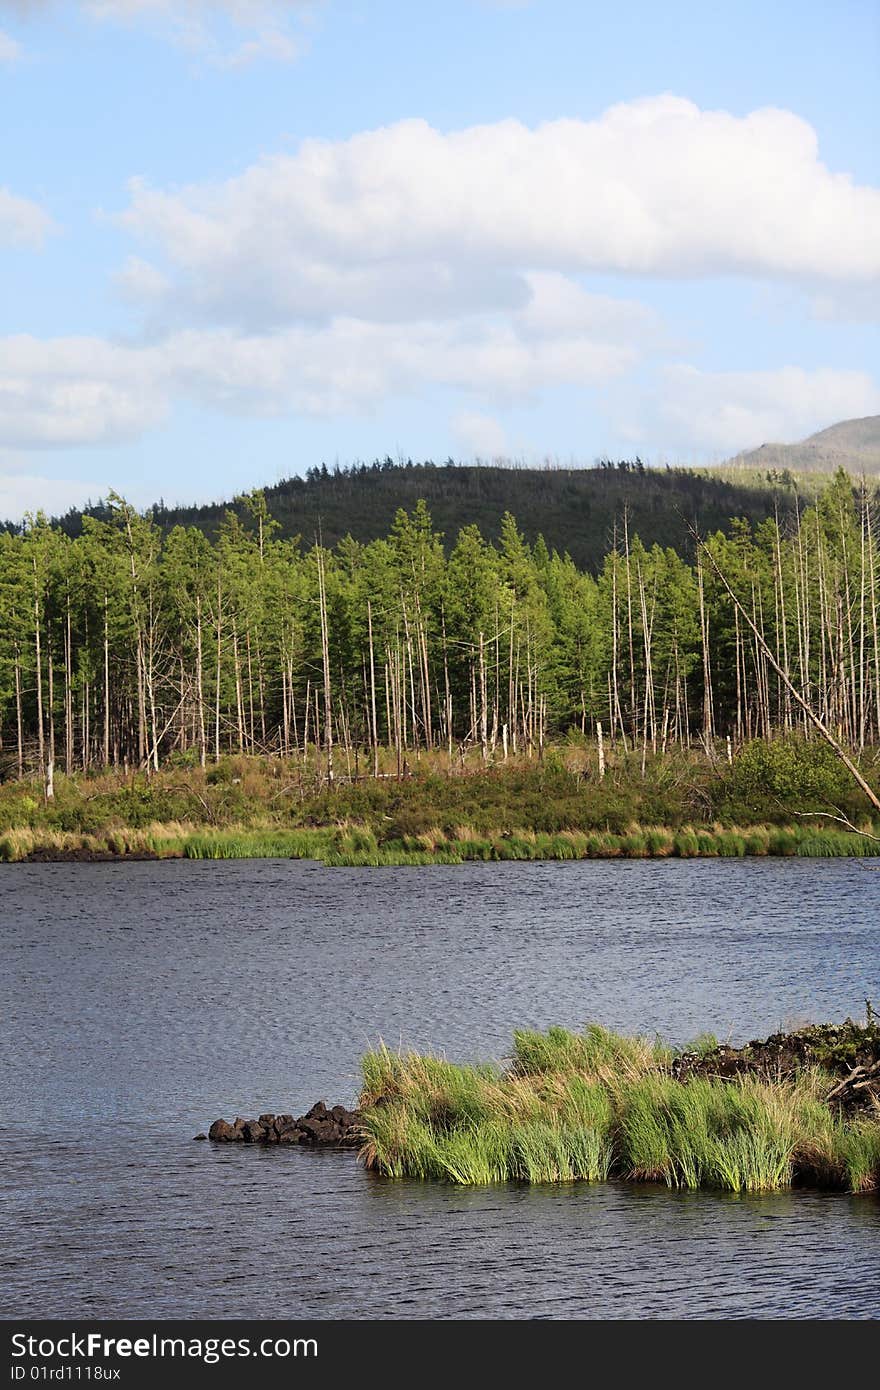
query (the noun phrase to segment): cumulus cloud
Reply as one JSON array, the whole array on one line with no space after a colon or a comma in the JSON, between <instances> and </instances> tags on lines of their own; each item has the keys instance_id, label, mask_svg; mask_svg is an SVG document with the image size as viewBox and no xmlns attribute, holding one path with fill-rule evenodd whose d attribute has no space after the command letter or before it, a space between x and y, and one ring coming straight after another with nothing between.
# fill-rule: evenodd
<instances>
[{"instance_id":1,"label":"cumulus cloud","mask_svg":"<svg viewBox=\"0 0 880 1390\"><path fill-rule=\"evenodd\" d=\"M653 348L663 345L667 333L657 312L639 301L587 292L575 281L556 272L525 272L523 281L528 290L528 299L516 317L524 332L540 337L579 336L584 335L603 342Z\"/></svg>"},{"instance_id":2,"label":"cumulus cloud","mask_svg":"<svg viewBox=\"0 0 880 1390\"><path fill-rule=\"evenodd\" d=\"M613 106L595 121L558 120L532 129L510 120L444 135L415 119L339 141L306 140L294 154L266 157L229 181L162 190L135 181L120 221L141 243L116 276L119 292L142 309L150 339L115 343L91 338L0 340L0 447L47 447L130 439L159 423L178 399L236 414L331 416L364 412L433 387L448 391L454 428L465 450L493 456L507 449L499 412L559 385L602 392L620 437L644 448L727 453L771 438L794 439L836 419L880 410L875 383L860 371L707 372L685 364L667 367L646 386L631 373L646 358L668 362L673 345L661 317L639 300L590 292L582 281L590 271L673 277L741 274L809 289L816 313L876 301L880 279L880 191L831 172L820 162L814 131L791 113L767 109L739 119L671 96ZM49 219L34 204L0 193L0 238L39 241ZM165 5L156 0L106 0L114 14L222 11L247 18L254 6Z\"/></svg>"},{"instance_id":3,"label":"cumulus cloud","mask_svg":"<svg viewBox=\"0 0 880 1390\"><path fill-rule=\"evenodd\" d=\"M807 370L790 365L773 371L704 372L691 365L675 364L662 369L657 387L642 399L634 416L626 410L630 402L617 401L618 425L634 442L648 444L654 449L727 455L769 442L795 442L836 421L880 413L880 386L867 372L831 369Z\"/></svg>"},{"instance_id":4,"label":"cumulus cloud","mask_svg":"<svg viewBox=\"0 0 880 1390\"><path fill-rule=\"evenodd\" d=\"M151 351L174 386L222 409L245 413L332 415L373 409L387 398L413 394L426 387L440 385L504 403L517 402L551 384L599 385L627 368L634 359L627 348L598 344L581 337L528 341L511 326L486 322L462 325L425 322L402 327L340 318L326 326L288 329L272 335L242 335L226 330L180 332Z\"/></svg>"},{"instance_id":5,"label":"cumulus cloud","mask_svg":"<svg viewBox=\"0 0 880 1390\"><path fill-rule=\"evenodd\" d=\"M39 205L28 199L16 195L7 189L0 186L0 246L21 246L39 248L54 226L51 218Z\"/></svg>"},{"instance_id":6,"label":"cumulus cloud","mask_svg":"<svg viewBox=\"0 0 880 1390\"><path fill-rule=\"evenodd\" d=\"M705 111L677 96L659 96L613 106L595 121L557 120L531 129L513 119L444 134L417 118L339 140L305 140L296 153L268 156L228 181L163 191L135 181L121 221L155 249L174 282L172 298L211 319L253 327L321 313L348 312L420 317L428 303L448 302L455 312L464 296L476 309L524 294L523 273L604 271L671 276L726 274L799 277L820 282L862 282L880 277L880 192L823 166L812 126L788 111L766 108L741 118L722 111Z\"/></svg>"},{"instance_id":7,"label":"cumulus cloud","mask_svg":"<svg viewBox=\"0 0 880 1390\"><path fill-rule=\"evenodd\" d=\"M72 338L44 341L24 335L0 339L0 447L52 447L114 442L136 436L163 418L167 402L158 364L150 354L129 350L95 338Z\"/></svg>"},{"instance_id":8,"label":"cumulus cloud","mask_svg":"<svg viewBox=\"0 0 880 1390\"><path fill-rule=\"evenodd\" d=\"M625 373L632 360L628 349L596 344L579 336L530 338L493 322L410 325L405 334L396 326L339 319L326 326L293 327L275 334L245 335L227 329L185 330L153 343L121 344L88 337L42 341L23 337L0 340L0 447L25 449L114 443L132 439L161 423L176 400L236 415L329 417L368 413L381 403L440 385L462 403L451 421L463 451L491 458L511 452L502 423L488 406L519 405L548 386L599 387L616 437L650 454L664 451L685 457L726 455L770 441L795 441L836 420L880 413L880 386L866 372L792 367L756 372L705 372L683 363L663 367L651 386L639 387Z\"/></svg>"},{"instance_id":9,"label":"cumulus cloud","mask_svg":"<svg viewBox=\"0 0 880 1390\"><path fill-rule=\"evenodd\" d=\"M227 329L183 330L145 344L113 343L93 337L44 341L24 336L0 340L0 447L45 447L113 442L133 437L162 421L174 399L185 399L235 414L328 416L373 410L383 401L439 385L480 400L518 403L548 386L566 383L588 387L605 383L631 366L636 354L625 344L597 341L579 330L556 336L528 335L515 324L485 320L397 325L338 318L325 325L294 326L274 334L247 335Z\"/></svg>"}]
</instances>

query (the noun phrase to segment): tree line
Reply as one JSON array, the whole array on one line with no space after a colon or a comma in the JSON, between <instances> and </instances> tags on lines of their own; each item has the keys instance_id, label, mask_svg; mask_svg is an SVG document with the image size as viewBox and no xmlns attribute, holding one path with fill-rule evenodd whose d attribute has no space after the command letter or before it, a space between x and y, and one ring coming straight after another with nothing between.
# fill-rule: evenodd
<instances>
[{"instance_id":1,"label":"tree line","mask_svg":"<svg viewBox=\"0 0 880 1390\"><path fill-rule=\"evenodd\" d=\"M282 537L262 491L237 500L211 539L194 526L165 529L114 493L73 538L37 514L18 533L0 534L0 760L7 775L45 775L51 765L68 772L121 766L156 770L171 754L205 764L231 753L318 757L328 779L379 770L380 753L403 773L420 750L443 750L450 759L475 748L485 761L515 755L540 756L549 739L595 733L641 755L729 739L733 747L750 739L812 727L791 685L841 741L856 751L880 740L880 570L875 499L841 472L812 503L756 524L740 518L685 559L671 547L643 544L623 509L596 574L538 539L530 544L509 512L493 544L471 523L445 548L424 501L398 511L387 537L364 542L345 537L333 546Z\"/></svg>"},{"instance_id":2,"label":"tree line","mask_svg":"<svg viewBox=\"0 0 880 1390\"><path fill-rule=\"evenodd\" d=\"M747 515L756 523L778 514L783 521L793 514L797 490L792 476L729 474L678 467L646 468L640 459L603 460L595 467L534 467L395 461L388 457L369 464L309 468L304 476L291 477L265 488L266 504L282 538L323 536L324 544L333 548L348 535L364 543L389 533L400 506L410 511L423 499L448 552L462 526L476 523L487 540L498 543L505 511L513 513L531 545L541 533L561 552L568 552L578 566L597 575L612 539L614 523L626 509L630 528L647 545L680 546L683 534L681 516L697 520L706 532L726 528L730 516ZM177 525L196 526L215 541L229 509L248 522L244 501L236 499L190 507L155 504L148 513L166 535ZM56 522L71 538L81 534L84 515L111 521L113 507L101 500L83 510L73 509ZM811 489L810 501L816 492L815 478L801 485Z\"/></svg>"}]
</instances>

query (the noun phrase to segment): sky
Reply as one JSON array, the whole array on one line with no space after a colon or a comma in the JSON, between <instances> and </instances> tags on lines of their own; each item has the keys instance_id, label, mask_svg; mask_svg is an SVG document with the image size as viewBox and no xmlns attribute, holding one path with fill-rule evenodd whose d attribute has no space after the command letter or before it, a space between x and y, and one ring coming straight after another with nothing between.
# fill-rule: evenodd
<instances>
[{"instance_id":1,"label":"sky","mask_svg":"<svg viewBox=\"0 0 880 1390\"><path fill-rule=\"evenodd\" d=\"M880 412L880 0L663 0L443 0L0 0L0 518L42 508L54 515L115 488L140 506L220 499L319 466L391 457L590 464L600 456L701 464L771 441L794 441L839 420Z\"/></svg>"}]
</instances>

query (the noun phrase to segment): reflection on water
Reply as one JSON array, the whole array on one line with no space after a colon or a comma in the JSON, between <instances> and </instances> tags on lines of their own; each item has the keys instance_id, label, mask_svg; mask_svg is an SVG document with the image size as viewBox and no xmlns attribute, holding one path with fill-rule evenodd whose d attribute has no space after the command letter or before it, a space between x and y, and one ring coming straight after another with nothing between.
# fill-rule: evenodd
<instances>
[{"instance_id":1,"label":"reflection on water","mask_svg":"<svg viewBox=\"0 0 880 1390\"><path fill-rule=\"evenodd\" d=\"M358 1167L352 1154L198 1146L190 1138L218 1114L304 1109L316 1098L353 1100L360 1051L377 1037L463 1056L503 1056L515 1025L579 1024L589 1018L682 1041L707 1027L738 1042L795 1019L841 1018L880 996L880 878L857 862L791 860L492 865L370 871L281 862L13 866L2 871L1 1089L5 1148L0 1187L6 1218L0 1265L0 1309L7 1316L687 1317L880 1316L880 1200L808 1192L750 1199L619 1185L473 1190L379 1180Z\"/></svg>"}]
</instances>

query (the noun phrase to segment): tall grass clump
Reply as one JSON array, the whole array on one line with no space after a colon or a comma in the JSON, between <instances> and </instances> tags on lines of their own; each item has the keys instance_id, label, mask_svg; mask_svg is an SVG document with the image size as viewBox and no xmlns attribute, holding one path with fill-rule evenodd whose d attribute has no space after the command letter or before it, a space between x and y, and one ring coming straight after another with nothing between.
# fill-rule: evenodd
<instances>
[{"instance_id":1,"label":"tall grass clump","mask_svg":"<svg viewBox=\"0 0 880 1390\"><path fill-rule=\"evenodd\" d=\"M659 1058L656 1044L642 1037L629 1038L615 1033L597 1024L589 1024L582 1034L574 1034L563 1028L552 1026L545 1032L526 1030L515 1030L512 1071L524 1075L547 1073L580 1073L596 1076L614 1076L637 1075L657 1065Z\"/></svg>"},{"instance_id":2,"label":"tall grass clump","mask_svg":"<svg viewBox=\"0 0 880 1390\"><path fill-rule=\"evenodd\" d=\"M363 1057L362 1123L366 1137L362 1153L365 1163L389 1176L430 1177L465 1185L512 1181L536 1182L595 1181L607 1178L614 1158L610 1135L612 1109L605 1089L580 1076L556 1077L513 1075L493 1066L460 1066L436 1057L394 1053L382 1044Z\"/></svg>"},{"instance_id":3,"label":"tall grass clump","mask_svg":"<svg viewBox=\"0 0 880 1390\"><path fill-rule=\"evenodd\" d=\"M880 1122L861 1119L840 1135L839 1148L848 1189L854 1193L880 1191Z\"/></svg>"},{"instance_id":4,"label":"tall grass clump","mask_svg":"<svg viewBox=\"0 0 880 1390\"><path fill-rule=\"evenodd\" d=\"M614 1177L687 1189L709 1187L735 1193L773 1192L799 1183L866 1193L880 1188L880 1119L867 1115L853 1119L831 1110L824 1100L835 1083L832 1074L812 1066L780 1082L756 1074L725 1078L695 1074L677 1075L673 1050L641 1037L627 1038L592 1023L579 1034L560 1028L516 1031L509 1066L456 1064L427 1054L393 1052L383 1044L364 1055L360 1103L365 1140L361 1156L366 1165L390 1177L430 1179L460 1184L594 1182ZM715 1039L706 1034L687 1054L711 1053Z\"/></svg>"},{"instance_id":5,"label":"tall grass clump","mask_svg":"<svg viewBox=\"0 0 880 1390\"><path fill-rule=\"evenodd\" d=\"M184 856L191 859L214 860L252 858L303 858L320 859L327 853L331 832L324 830L297 830L275 829L248 830L231 827L212 831L199 831L186 836L182 846Z\"/></svg>"},{"instance_id":6,"label":"tall grass clump","mask_svg":"<svg viewBox=\"0 0 880 1390\"><path fill-rule=\"evenodd\" d=\"M35 834L27 827L11 827L0 838L0 862L11 863L19 862L32 852L35 842Z\"/></svg>"}]
</instances>

